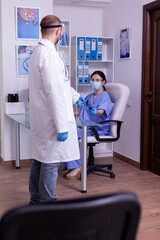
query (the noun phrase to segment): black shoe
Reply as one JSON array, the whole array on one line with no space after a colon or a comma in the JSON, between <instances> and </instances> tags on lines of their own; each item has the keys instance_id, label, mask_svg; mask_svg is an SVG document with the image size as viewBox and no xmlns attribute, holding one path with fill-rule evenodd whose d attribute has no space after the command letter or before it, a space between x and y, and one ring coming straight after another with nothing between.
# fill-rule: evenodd
<instances>
[{"instance_id":1,"label":"black shoe","mask_svg":"<svg viewBox=\"0 0 160 240\"><path fill-rule=\"evenodd\" d=\"M30 199L29 205L35 205L36 203L36 205L40 203L36 200Z\"/></svg>"}]
</instances>

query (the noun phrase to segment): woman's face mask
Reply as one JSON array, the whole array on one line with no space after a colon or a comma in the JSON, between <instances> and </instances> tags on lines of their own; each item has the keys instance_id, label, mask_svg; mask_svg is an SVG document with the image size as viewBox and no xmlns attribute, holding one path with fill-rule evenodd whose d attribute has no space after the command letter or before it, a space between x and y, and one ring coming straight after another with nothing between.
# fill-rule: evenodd
<instances>
[{"instance_id":1,"label":"woman's face mask","mask_svg":"<svg viewBox=\"0 0 160 240\"><path fill-rule=\"evenodd\" d=\"M92 82L91 80L90 84L91 82L91 88L92 86L93 90L97 91L102 87L101 82L94 82L96 81Z\"/></svg>"}]
</instances>

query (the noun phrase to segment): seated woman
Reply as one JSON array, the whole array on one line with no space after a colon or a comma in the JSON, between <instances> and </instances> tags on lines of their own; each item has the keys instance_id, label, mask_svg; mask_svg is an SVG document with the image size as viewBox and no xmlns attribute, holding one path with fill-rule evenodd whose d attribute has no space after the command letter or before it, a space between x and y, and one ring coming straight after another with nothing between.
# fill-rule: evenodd
<instances>
[{"instance_id":1,"label":"seated woman","mask_svg":"<svg viewBox=\"0 0 160 240\"><path fill-rule=\"evenodd\" d=\"M111 100L108 94L105 90L104 84L106 83L106 78L103 72L99 71L92 72L90 84L94 91L94 92L86 96L85 101L86 99L86 105L82 106L79 113L79 118L83 121L90 121L99 123L100 122L111 119L110 118L110 117L112 106ZM67 179L71 179L80 178L81 168L81 159L77 160L62 163L62 166L65 167L65 172L64 170L63 174ZM104 124L100 126L96 126L96 131L97 129L99 136L109 135L110 131L110 127L109 123L104 123ZM88 127L87 129L87 135L90 136L94 136L94 133ZM77 127L78 139L81 139L81 127Z\"/></svg>"}]
</instances>

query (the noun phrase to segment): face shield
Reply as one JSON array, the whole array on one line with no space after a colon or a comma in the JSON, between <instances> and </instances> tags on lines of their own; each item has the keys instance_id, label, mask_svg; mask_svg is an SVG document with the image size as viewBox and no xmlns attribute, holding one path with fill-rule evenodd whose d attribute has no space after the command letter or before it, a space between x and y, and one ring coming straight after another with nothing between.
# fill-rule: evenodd
<instances>
[{"instance_id":1,"label":"face shield","mask_svg":"<svg viewBox=\"0 0 160 240\"><path fill-rule=\"evenodd\" d=\"M57 25L49 25L41 26L41 29L47 29L56 28L60 28L59 40L57 44L55 45L59 46L57 45L62 46L60 45L65 46L69 45L68 44L68 40L66 32L65 25L62 23L61 23Z\"/></svg>"},{"instance_id":2,"label":"face shield","mask_svg":"<svg viewBox=\"0 0 160 240\"><path fill-rule=\"evenodd\" d=\"M62 24L62 34L65 33L65 26L62 22L61 26Z\"/></svg>"},{"instance_id":3,"label":"face shield","mask_svg":"<svg viewBox=\"0 0 160 240\"><path fill-rule=\"evenodd\" d=\"M103 82L104 80L104 83L107 83L107 80L106 79L102 79L101 77L94 78L92 75L92 78L90 74L89 76L89 80L90 84L92 82Z\"/></svg>"},{"instance_id":4,"label":"face shield","mask_svg":"<svg viewBox=\"0 0 160 240\"><path fill-rule=\"evenodd\" d=\"M57 46L68 46L68 37L66 31L65 25L63 24L61 24L62 29L61 34L61 38L56 45Z\"/></svg>"},{"instance_id":5,"label":"face shield","mask_svg":"<svg viewBox=\"0 0 160 240\"><path fill-rule=\"evenodd\" d=\"M62 27L62 24L57 24L59 25L47 25L41 26L41 29L46 29L55 28Z\"/></svg>"}]
</instances>

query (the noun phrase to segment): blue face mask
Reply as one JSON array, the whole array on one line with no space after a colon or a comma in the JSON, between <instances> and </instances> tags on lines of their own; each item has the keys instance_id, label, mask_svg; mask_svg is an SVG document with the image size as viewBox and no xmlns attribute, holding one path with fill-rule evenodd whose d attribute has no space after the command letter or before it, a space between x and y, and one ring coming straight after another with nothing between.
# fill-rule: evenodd
<instances>
[{"instance_id":1,"label":"blue face mask","mask_svg":"<svg viewBox=\"0 0 160 240\"><path fill-rule=\"evenodd\" d=\"M91 80L90 84L91 82L91 88L92 86L93 90L98 91L102 86L101 87L101 82L92 82Z\"/></svg>"},{"instance_id":2,"label":"blue face mask","mask_svg":"<svg viewBox=\"0 0 160 240\"><path fill-rule=\"evenodd\" d=\"M62 43L62 40L58 40L57 44L55 45L58 46L60 45L61 47Z\"/></svg>"}]
</instances>

